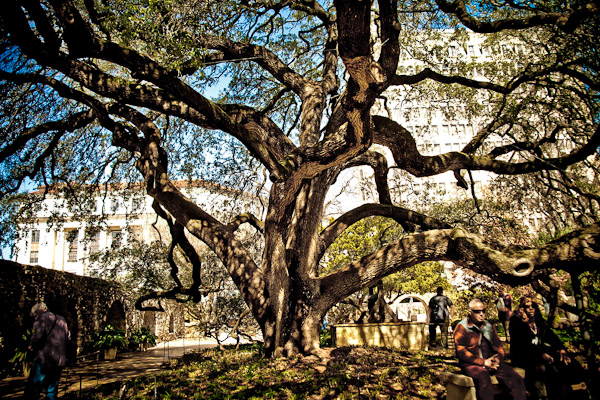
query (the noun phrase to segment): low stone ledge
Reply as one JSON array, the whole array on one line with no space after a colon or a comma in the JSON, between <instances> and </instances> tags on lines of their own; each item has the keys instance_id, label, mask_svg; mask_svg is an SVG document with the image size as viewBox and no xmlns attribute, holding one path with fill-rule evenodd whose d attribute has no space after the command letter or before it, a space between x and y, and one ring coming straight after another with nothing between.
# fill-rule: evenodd
<instances>
[{"instance_id":1,"label":"low stone ledge","mask_svg":"<svg viewBox=\"0 0 600 400\"><path fill-rule=\"evenodd\" d=\"M332 335L334 342L334 346L338 347L355 345L356 346L376 346L418 351L425 349L426 339L425 328L427 325L423 322L403 322L391 323L340 324L333 326L334 331Z\"/></svg>"}]
</instances>

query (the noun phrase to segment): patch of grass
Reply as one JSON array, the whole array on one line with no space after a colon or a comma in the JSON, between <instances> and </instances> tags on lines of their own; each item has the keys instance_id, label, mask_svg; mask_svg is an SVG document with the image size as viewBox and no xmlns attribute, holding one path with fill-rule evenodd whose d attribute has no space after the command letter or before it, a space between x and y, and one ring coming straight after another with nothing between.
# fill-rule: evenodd
<instances>
[{"instance_id":1,"label":"patch of grass","mask_svg":"<svg viewBox=\"0 0 600 400\"><path fill-rule=\"evenodd\" d=\"M418 353L380 348L346 347L327 350L327 355L321 359L314 356L291 359L266 359L262 357L260 348L255 346L245 346L236 351L233 347L223 350L209 349L187 354L180 359L167 364L163 373L102 386L82 393L67 393L63 399L152 399L156 398L163 399L355 399L428 399L443 398L445 391L439 380L439 373L446 370L456 371L453 355L423 351Z\"/></svg>"}]
</instances>

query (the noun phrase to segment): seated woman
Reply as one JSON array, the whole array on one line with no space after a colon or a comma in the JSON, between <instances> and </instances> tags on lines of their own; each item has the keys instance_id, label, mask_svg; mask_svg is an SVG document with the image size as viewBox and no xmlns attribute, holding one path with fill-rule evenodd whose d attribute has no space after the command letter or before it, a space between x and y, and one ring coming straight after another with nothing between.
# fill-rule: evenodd
<instances>
[{"instance_id":1,"label":"seated woman","mask_svg":"<svg viewBox=\"0 0 600 400\"><path fill-rule=\"evenodd\" d=\"M510 345L511 365L525 369L525 383L531 399L572 399L576 398L570 384L581 382L584 371L578 363L570 359L564 347L558 338L550 329L540 312L538 304L530 297L526 296L520 299L520 304L510 320Z\"/></svg>"}]
</instances>

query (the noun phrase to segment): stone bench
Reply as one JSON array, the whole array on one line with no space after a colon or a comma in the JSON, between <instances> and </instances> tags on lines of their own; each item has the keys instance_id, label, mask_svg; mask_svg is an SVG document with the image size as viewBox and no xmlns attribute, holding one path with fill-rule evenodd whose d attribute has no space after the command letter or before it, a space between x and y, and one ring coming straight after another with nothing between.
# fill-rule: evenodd
<instances>
[{"instance_id":1,"label":"stone bench","mask_svg":"<svg viewBox=\"0 0 600 400\"><path fill-rule=\"evenodd\" d=\"M446 400L476 400L476 389L472 378L462 374L445 371L440 374L440 377L446 388L447 393ZM504 385L500 385L496 377L492 375L491 379L494 386L494 393L499 394L506 393ZM521 368L514 368L517 373L524 377L526 372Z\"/></svg>"}]
</instances>

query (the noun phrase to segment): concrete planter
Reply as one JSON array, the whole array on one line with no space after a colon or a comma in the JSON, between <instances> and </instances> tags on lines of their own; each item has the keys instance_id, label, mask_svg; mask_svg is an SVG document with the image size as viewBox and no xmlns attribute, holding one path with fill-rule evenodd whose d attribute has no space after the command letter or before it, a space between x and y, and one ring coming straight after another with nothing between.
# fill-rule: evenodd
<instances>
[{"instance_id":1,"label":"concrete planter","mask_svg":"<svg viewBox=\"0 0 600 400\"><path fill-rule=\"evenodd\" d=\"M426 344L426 338L425 329L427 325L422 322L400 322L398 323L378 323L356 324L341 324L333 326L334 331L332 335L335 347L347 346L351 345L360 346L376 346L418 351L424 349Z\"/></svg>"},{"instance_id":2,"label":"concrete planter","mask_svg":"<svg viewBox=\"0 0 600 400\"><path fill-rule=\"evenodd\" d=\"M117 348L113 347L114 348L110 348L104 349L104 359L107 360L116 360Z\"/></svg>"}]
</instances>

